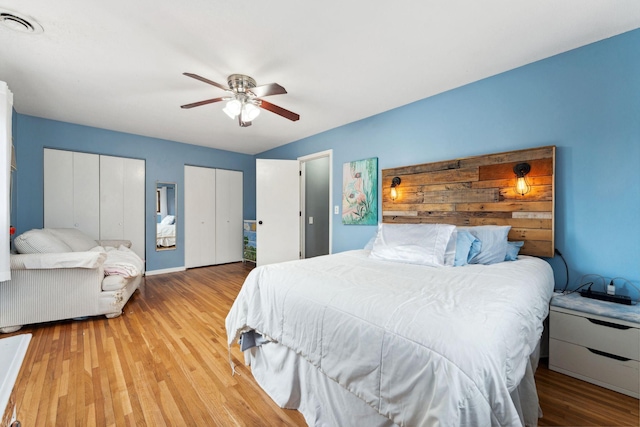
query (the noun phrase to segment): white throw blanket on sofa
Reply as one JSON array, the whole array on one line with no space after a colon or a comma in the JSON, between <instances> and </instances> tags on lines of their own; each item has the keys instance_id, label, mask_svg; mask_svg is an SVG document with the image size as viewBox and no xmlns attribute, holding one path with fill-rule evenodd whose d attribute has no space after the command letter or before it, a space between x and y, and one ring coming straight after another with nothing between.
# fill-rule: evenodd
<instances>
[{"instance_id":1,"label":"white throw blanket on sofa","mask_svg":"<svg viewBox=\"0 0 640 427\"><path fill-rule=\"evenodd\" d=\"M126 278L140 276L144 270L144 262L133 251L122 245L118 248L107 247L106 249L107 257L104 266L105 275L119 275Z\"/></svg>"}]
</instances>

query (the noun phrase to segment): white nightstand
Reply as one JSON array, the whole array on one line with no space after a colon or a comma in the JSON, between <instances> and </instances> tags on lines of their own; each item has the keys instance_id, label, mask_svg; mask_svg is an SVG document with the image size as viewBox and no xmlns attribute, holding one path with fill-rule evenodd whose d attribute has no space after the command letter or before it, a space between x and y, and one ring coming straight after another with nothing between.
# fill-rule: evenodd
<instances>
[{"instance_id":1,"label":"white nightstand","mask_svg":"<svg viewBox=\"0 0 640 427\"><path fill-rule=\"evenodd\" d=\"M550 316L549 369L554 370L636 398L640 397L640 305L629 306L584 298L576 294L554 296L551 302Z\"/></svg>"}]
</instances>

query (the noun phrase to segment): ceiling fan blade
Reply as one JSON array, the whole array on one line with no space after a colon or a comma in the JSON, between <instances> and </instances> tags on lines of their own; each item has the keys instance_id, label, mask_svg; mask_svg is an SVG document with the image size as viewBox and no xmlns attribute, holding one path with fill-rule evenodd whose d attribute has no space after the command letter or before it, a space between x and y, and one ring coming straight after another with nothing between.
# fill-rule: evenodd
<instances>
[{"instance_id":1,"label":"ceiling fan blade","mask_svg":"<svg viewBox=\"0 0 640 427\"><path fill-rule=\"evenodd\" d=\"M209 104L221 101L226 99L227 98L219 97L221 98L217 98L206 100L180 106L182 107L180 108L186 109Z\"/></svg>"},{"instance_id":2,"label":"ceiling fan blade","mask_svg":"<svg viewBox=\"0 0 640 427\"><path fill-rule=\"evenodd\" d=\"M260 102L258 105L262 108L272 112L288 119L292 121L297 121L301 117L295 113L273 104L263 100L259 100Z\"/></svg>"},{"instance_id":3,"label":"ceiling fan blade","mask_svg":"<svg viewBox=\"0 0 640 427\"><path fill-rule=\"evenodd\" d=\"M259 86L249 89L256 97L262 97L266 96L282 94L286 94L287 92L285 88L276 83L267 84Z\"/></svg>"},{"instance_id":4,"label":"ceiling fan blade","mask_svg":"<svg viewBox=\"0 0 640 427\"><path fill-rule=\"evenodd\" d=\"M214 86L226 91L230 91L230 88L200 76L192 73L186 73L185 71L184 75Z\"/></svg>"}]
</instances>

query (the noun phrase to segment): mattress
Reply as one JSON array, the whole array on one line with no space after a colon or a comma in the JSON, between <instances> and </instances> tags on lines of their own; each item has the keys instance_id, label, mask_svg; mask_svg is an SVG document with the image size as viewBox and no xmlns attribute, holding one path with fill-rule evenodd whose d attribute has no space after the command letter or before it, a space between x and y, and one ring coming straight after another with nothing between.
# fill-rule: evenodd
<instances>
[{"instance_id":1,"label":"mattress","mask_svg":"<svg viewBox=\"0 0 640 427\"><path fill-rule=\"evenodd\" d=\"M542 321L547 315L554 282L551 268L544 260L522 256L516 261L496 264L438 268L374 260L363 250L255 268L248 276L226 319L229 346L247 331L256 331L274 343L292 351L322 377L335 384L394 425L522 425L518 402L512 397L525 377L542 332ZM278 371L276 362L266 371Z\"/></svg>"}]
</instances>

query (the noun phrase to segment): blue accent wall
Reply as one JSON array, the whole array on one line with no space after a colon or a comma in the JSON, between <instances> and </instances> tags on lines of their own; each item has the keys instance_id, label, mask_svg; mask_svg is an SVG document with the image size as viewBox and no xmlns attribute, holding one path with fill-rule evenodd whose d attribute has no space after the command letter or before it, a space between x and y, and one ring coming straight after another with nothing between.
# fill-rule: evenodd
<instances>
[{"instance_id":1,"label":"blue accent wall","mask_svg":"<svg viewBox=\"0 0 640 427\"><path fill-rule=\"evenodd\" d=\"M15 138L18 168L15 184L17 199L14 209L18 234L33 228L42 228L44 219L43 164L43 148L52 148L141 159L146 161L146 267L147 271L184 267L184 222L179 219L183 216L184 198L184 165L202 166L243 171L244 188L243 192L245 217L253 217L255 213L255 161L253 156L135 135L39 118L26 115L17 114ZM177 250L155 252L156 216L156 181L177 183L178 205L178 239Z\"/></svg>"},{"instance_id":2,"label":"blue accent wall","mask_svg":"<svg viewBox=\"0 0 640 427\"><path fill-rule=\"evenodd\" d=\"M640 179L637 174L640 163L640 29L537 62L347 125L262 153L256 157L291 159L333 148L333 205L341 206L342 166L344 162L378 156L380 169L549 145L556 145L556 246L565 256L570 268L570 288L575 287L583 275L593 273L611 278L622 275L640 288ZM341 225L341 215L333 215L333 252L363 247L376 231L374 226ZM563 288L565 280L564 266L557 256L549 261L555 270L557 286ZM629 286L625 291L638 298L638 291Z\"/></svg>"}]
</instances>

